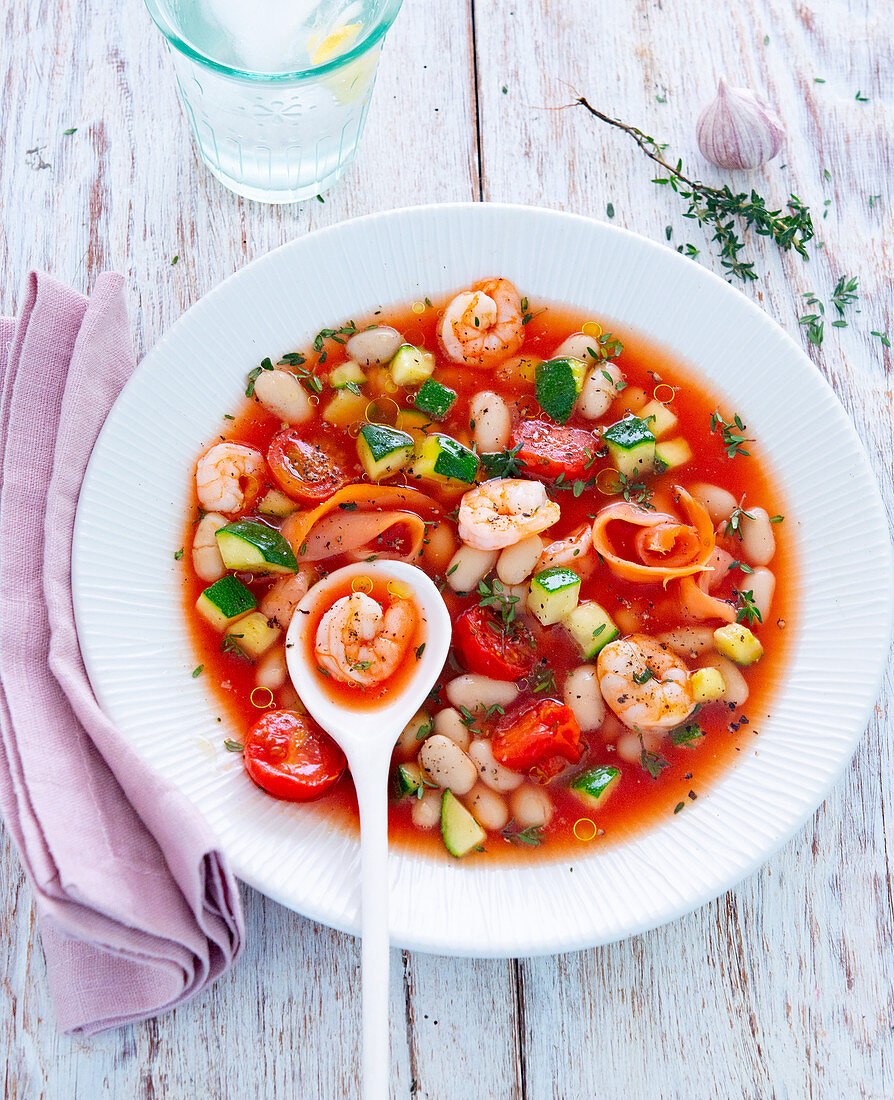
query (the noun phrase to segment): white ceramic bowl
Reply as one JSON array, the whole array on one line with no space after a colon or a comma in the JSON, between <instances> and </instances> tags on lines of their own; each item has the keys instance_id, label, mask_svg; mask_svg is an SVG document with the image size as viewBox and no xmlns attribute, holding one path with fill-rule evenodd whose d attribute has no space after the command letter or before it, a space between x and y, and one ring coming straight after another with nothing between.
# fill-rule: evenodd
<instances>
[{"instance_id":1,"label":"white ceramic bowl","mask_svg":"<svg viewBox=\"0 0 894 1100\"><path fill-rule=\"evenodd\" d=\"M85 663L99 701L145 760L177 784L208 818L239 877L282 903L338 929L357 930L359 905L357 844L312 806L298 807L266 797L244 777L239 757L221 747L225 736L235 736L200 679L189 677L195 662L181 614L174 552L181 544L186 494L196 453L219 432L222 414L238 404L247 371L264 356L306 343L319 329L387 305L445 294L485 275L506 275L533 299L554 300L643 332L690 362L740 412L768 454L787 499L787 536L796 539L802 591L796 643L758 754L746 753L706 797L641 837L574 860L521 866L451 863L394 853L390 862L392 936L397 945L443 953L508 956L556 952L615 940L682 915L728 889L767 859L815 810L851 756L874 703L890 637L892 588L888 534L881 502L863 451L838 401L810 362L786 334L738 291L674 251L608 225L557 212L521 207L464 204L414 208L358 219L290 243L242 269L189 310L146 357L117 401L96 446L79 500L73 564L75 608Z\"/></svg>"}]
</instances>

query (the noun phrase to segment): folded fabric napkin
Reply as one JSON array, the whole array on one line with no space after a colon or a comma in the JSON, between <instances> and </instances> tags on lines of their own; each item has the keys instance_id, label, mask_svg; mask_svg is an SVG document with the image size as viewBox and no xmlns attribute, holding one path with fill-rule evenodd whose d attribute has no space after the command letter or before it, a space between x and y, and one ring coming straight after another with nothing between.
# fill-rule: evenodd
<instances>
[{"instance_id":1,"label":"folded fabric napkin","mask_svg":"<svg viewBox=\"0 0 894 1100\"><path fill-rule=\"evenodd\" d=\"M81 660L73 614L70 568L75 509L88 458L110 407L134 367L121 277L101 275L89 302L45 275L31 275L19 320L0 320L0 742L0 809L36 893L44 949L60 1029L89 1033L152 1016L199 992L226 970L241 950L244 930L239 890L206 823L180 793L139 761L96 703Z\"/></svg>"}]
</instances>

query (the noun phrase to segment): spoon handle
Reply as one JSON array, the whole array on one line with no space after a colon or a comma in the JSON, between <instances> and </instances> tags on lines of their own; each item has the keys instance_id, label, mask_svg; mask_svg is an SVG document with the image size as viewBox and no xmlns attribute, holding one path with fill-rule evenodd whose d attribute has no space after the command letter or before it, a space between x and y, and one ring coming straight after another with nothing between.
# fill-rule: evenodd
<instances>
[{"instance_id":1,"label":"spoon handle","mask_svg":"<svg viewBox=\"0 0 894 1100\"><path fill-rule=\"evenodd\" d=\"M361 921L362 933L361 956L362 995L362 1095L365 1100L387 1100L389 1093L390 1065L389 1026L389 966L388 883L387 787L389 760L379 749L377 753L357 753L358 759L349 759L358 800L361 834Z\"/></svg>"}]
</instances>

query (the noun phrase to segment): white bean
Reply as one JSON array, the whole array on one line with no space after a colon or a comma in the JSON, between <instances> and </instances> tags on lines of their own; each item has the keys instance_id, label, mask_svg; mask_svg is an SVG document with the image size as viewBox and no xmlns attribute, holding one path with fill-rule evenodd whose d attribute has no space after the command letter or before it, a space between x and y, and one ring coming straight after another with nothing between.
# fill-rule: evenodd
<instances>
[{"instance_id":1,"label":"white bean","mask_svg":"<svg viewBox=\"0 0 894 1100\"><path fill-rule=\"evenodd\" d=\"M706 666L718 668L724 680L725 691L720 700L740 706L746 702L749 694L749 688L746 680L739 668L735 663L717 654L706 662Z\"/></svg>"},{"instance_id":2,"label":"white bean","mask_svg":"<svg viewBox=\"0 0 894 1100\"><path fill-rule=\"evenodd\" d=\"M212 582L221 578L226 571L214 533L227 525L229 521L219 513L209 512L203 516L197 525L193 540L192 556L194 570L201 580Z\"/></svg>"},{"instance_id":3,"label":"white bean","mask_svg":"<svg viewBox=\"0 0 894 1100\"><path fill-rule=\"evenodd\" d=\"M481 827L489 831L497 831L503 828L507 824L509 817L508 807L504 799L497 793L481 783L477 783L463 799L463 803Z\"/></svg>"},{"instance_id":4,"label":"white bean","mask_svg":"<svg viewBox=\"0 0 894 1100\"><path fill-rule=\"evenodd\" d=\"M775 538L768 514L763 508L749 506L741 516L739 528L742 538L742 548L744 556L748 563L755 566L766 566L775 554Z\"/></svg>"},{"instance_id":5,"label":"white bean","mask_svg":"<svg viewBox=\"0 0 894 1100\"><path fill-rule=\"evenodd\" d=\"M691 486L689 490L692 496L702 504L708 512L713 523L717 523L730 517L737 504L736 498L727 490L712 484L698 483Z\"/></svg>"},{"instance_id":6,"label":"white bean","mask_svg":"<svg viewBox=\"0 0 894 1100\"><path fill-rule=\"evenodd\" d=\"M284 646L280 645L273 648L257 661L255 668L255 678L257 686L267 688L272 691L278 690L286 683L287 675L287 670Z\"/></svg>"},{"instance_id":7,"label":"white bean","mask_svg":"<svg viewBox=\"0 0 894 1100\"><path fill-rule=\"evenodd\" d=\"M741 583L743 589L752 592L753 599L763 622L767 622L775 589L775 577L772 571L760 565L754 570L753 574L744 576Z\"/></svg>"},{"instance_id":8,"label":"white bean","mask_svg":"<svg viewBox=\"0 0 894 1100\"><path fill-rule=\"evenodd\" d=\"M709 574L708 585L708 591L713 591L721 584L728 573L730 566L734 560L733 556L723 549L716 546L706 564L714 571Z\"/></svg>"},{"instance_id":9,"label":"white bean","mask_svg":"<svg viewBox=\"0 0 894 1100\"><path fill-rule=\"evenodd\" d=\"M642 752L654 752L659 749L661 741L661 734L628 732L617 738L616 749L619 757L628 763L635 764L642 764Z\"/></svg>"},{"instance_id":10,"label":"white bean","mask_svg":"<svg viewBox=\"0 0 894 1100\"><path fill-rule=\"evenodd\" d=\"M465 751L468 750L471 739L471 734L469 728L463 722L459 711L452 707L448 707L438 712L434 718L434 733L447 737Z\"/></svg>"},{"instance_id":11,"label":"white bean","mask_svg":"<svg viewBox=\"0 0 894 1100\"><path fill-rule=\"evenodd\" d=\"M501 551L496 564L497 576L504 585L519 585L531 575L543 550L544 543L540 536L535 534L530 536L511 546L507 547Z\"/></svg>"},{"instance_id":12,"label":"white bean","mask_svg":"<svg viewBox=\"0 0 894 1100\"><path fill-rule=\"evenodd\" d=\"M448 563L455 552L457 543L449 522L437 521L427 528L423 542L422 557L434 572L443 573L449 567Z\"/></svg>"},{"instance_id":13,"label":"white bean","mask_svg":"<svg viewBox=\"0 0 894 1100\"><path fill-rule=\"evenodd\" d=\"M620 369L610 363L598 364L592 369L585 380L580 396L576 405L576 411L588 419L597 419L607 412L618 392L616 384L624 381Z\"/></svg>"},{"instance_id":14,"label":"white bean","mask_svg":"<svg viewBox=\"0 0 894 1100\"><path fill-rule=\"evenodd\" d=\"M404 728L397 740L395 748L403 755L416 755L422 741L427 734L433 732L429 715L423 710L419 710Z\"/></svg>"},{"instance_id":15,"label":"white bean","mask_svg":"<svg viewBox=\"0 0 894 1100\"><path fill-rule=\"evenodd\" d=\"M530 591L529 583L525 582L524 583L513 585L506 585L504 590L507 597L515 597L517 601L514 606L517 615L526 611L528 607L528 598Z\"/></svg>"},{"instance_id":16,"label":"white bean","mask_svg":"<svg viewBox=\"0 0 894 1100\"><path fill-rule=\"evenodd\" d=\"M666 644L683 657L694 659L704 653L713 651L714 646L713 627L681 627L658 635L656 640Z\"/></svg>"},{"instance_id":17,"label":"white bean","mask_svg":"<svg viewBox=\"0 0 894 1100\"><path fill-rule=\"evenodd\" d=\"M596 666L589 664L583 664L571 671L566 678L563 691L564 700L574 714L582 731L586 732L598 729L605 717L605 704L602 697L597 676Z\"/></svg>"},{"instance_id":18,"label":"white bean","mask_svg":"<svg viewBox=\"0 0 894 1100\"><path fill-rule=\"evenodd\" d=\"M356 333L347 341L346 348L349 356L360 364L367 365L386 363L392 359L403 341L401 334L389 326L378 326Z\"/></svg>"},{"instance_id":19,"label":"white bean","mask_svg":"<svg viewBox=\"0 0 894 1100\"><path fill-rule=\"evenodd\" d=\"M453 556L445 572L447 582L455 592L468 592L474 590L480 580L490 572L497 560L497 551L479 550L462 543Z\"/></svg>"},{"instance_id":20,"label":"white bean","mask_svg":"<svg viewBox=\"0 0 894 1100\"><path fill-rule=\"evenodd\" d=\"M255 381L254 394L265 408L274 415L290 424L300 424L310 419L314 412L314 407L307 392L296 376L287 371L286 370L262 371Z\"/></svg>"},{"instance_id":21,"label":"white bean","mask_svg":"<svg viewBox=\"0 0 894 1100\"><path fill-rule=\"evenodd\" d=\"M481 781L490 788L496 791L508 791L517 788L523 781L524 777L499 763L494 759L490 741L486 739L476 739L471 742L469 749L469 755L476 765Z\"/></svg>"},{"instance_id":22,"label":"white bean","mask_svg":"<svg viewBox=\"0 0 894 1100\"><path fill-rule=\"evenodd\" d=\"M479 452L499 452L508 446L511 429L511 422L508 408L500 396L490 391L481 391L473 396L469 405L469 421L474 421L473 438Z\"/></svg>"},{"instance_id":23,"label":"white bean","mask_svg":"<svg viewBox=\"0 0 894 1100\"><path fill-rule=\"evenodd\" d=\"M563 341L554 352L552 358L572 357L589 364L593 362L593 357L587 349L592 348L595 352L598 348L598 342L596 337L588 336L581 332L577 332L572 334Z\"/></svg>"},{"instance_id":24,"label":"white bean","mask_svg":"<svg viewBox=\"0 0 894 1100\"><path fill-rule=\"evenodd\" d=\"M492 679L476 673L469 673L458 676L446 685L447 698L453 706L458 708L465 707L471 712L477 709L484 710L496 705L504 708L510 705L518 695L518 689L513 683Z\"/></svg>"},{"instance_id":25,"label":"white bean","mask_svg":"<svg viewBox=\"0 0 894 1100\"><path fill-rule=\"evenodd\" d=\"M550 796L543 788L530 784L526 784L517 789L510 798L510 809L514 820L521 829L538 828L546 826L552 818L554 810Z\"/></svg>"},{"instance_id":26,"label":"white bean","mask_svg":"<svg viewBox=\"0 0 894 1100\"><path fill-rule=\"evenodd\" d=\"M451 739L443 735L435 734L424 742L418 758L419 763L428 777L442 789L450 789L455 795L462 795L471 790L477 780L477 769L473 760Z\"/></svg>"},{"instance_id":27,"label":"white bean","mask_svg":"<svg viewBox=\"0 0 894 1100\"><path fill-rule=\"evenodd\" d=\"M425 829L433 828L440 822L442 795L441 791L429 789L425 791L421 797L414 799L411 814L412 823L418 828Z\"/></svg>"}]
</instances>

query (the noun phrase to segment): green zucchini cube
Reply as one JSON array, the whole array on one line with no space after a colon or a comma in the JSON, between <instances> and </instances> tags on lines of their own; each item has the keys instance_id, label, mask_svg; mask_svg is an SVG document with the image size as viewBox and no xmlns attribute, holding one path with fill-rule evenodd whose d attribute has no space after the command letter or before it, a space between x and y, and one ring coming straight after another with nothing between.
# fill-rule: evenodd
<instances>
[{"instance_id":1,"label":"green zucchini cube","mask_svg":"<svg viewBox=\"0 0 894 1100\"><path fill-rule=\"evenodd\" d=\"M570 417L582 389L587 367L582 361L572 357L562 357L549 360L538 364L535 371L535 396L542 410L557 423L564 424Z\"/></svg>"},{"instance_id":2,"label":"green zucchini cube","mask_svg":"<svg viewBox=\"0 0 894 1100\"><path fill-rule=\"evenodd\" d=\"M375 482L392 474L407 464L413 455L414 444L413 437L407 433L385 425L367 423L362 426L357 438L357 453L367 475Z\"/></svg>"},{"instance_id":3,"label":"green zucchini cube","mask_svg":"<svg viewBox=\"0 0 894 1100\"><path fill-rule=\"evenodd\" d=\"M442 798L441 819L441 831L443 841L448 852L456 858L461 858L484 843L487 835L470 813L449 790L445 790Z\"/></svg>"},{"instance_id":4,"label":"green zucchini cube","mask_svg":"<svg viewBox=\"0 0 894 1100\"><path fill-rule=\"evenodd\" d=\"M542 625L547 626L560 622L573 611L578 602L581 583L581 578L573 571L565 567L555 566L542 571L532 578L529 589L528 608L537 618Z\"/></svg>"},{"instance_id":5,"label":"green zucchini cube","mask_svg":"<svg viewBox=\"0 0 894 1100\"><path fill-rule=\"evenodd\" d=\"M570 791L592 811L602 807L617 787L620 780L620 770L612 766L601 766L589 770L576 777L570 785Z\"/></svg>"},{"instance_id":6,"label":"green zucchini cube","mask_svg":"<svg viewBox=\"0 0 894 1100\"><path fill-rule=\"evenodd\" d=\"M290 546L280 532L255 521L241 520L223 527L216 532L217 543L225 566L228 570L263 573L292 573L297 571L298 563Z\"/></svg>"},{"instance_id":7,"label":"green zucchini cube","mask_svg":"<svg viewBox=\"0 0 894 1100\"><path fill-rule=\"evenodd\" d=\"M443 434L435 433L417 440L415 456L411 469L412 476L442 483L472 484L478 471L479 459L473 452L451 437Z\"/></svg>"},{"instance_id":8,"label":"green zucchini cube","mask_svg":"<svg viewBox=\"0 0 894 1100\"><path fill-rule=\"evenodd\" d=\"M610 642L619 636L619 630L610 616L600 604L595 601L584 601L563 618L562 622L580 648L582 656L585 660L591 660Z\"/></svg>"},{"instance_id":9,"label":"green zucchini cube","mask_svg":"<svg viewBox=\"0 0 894 1100\"><path fill-rule=\"evenodd\" d=\"M635 416L629 416L605 429L603 436L616 469L628 479L644 474L652 473L654 467L656 446L655 435L645 421Z\"/></svg>"},{"instance_id":10,"label":"green zucchini cube","mask_svg":"<svg viewBox=\"0 0 894 1100\"><path fill-rule=\"evenodd\" d=\"M457 395L455 391L430 378L423 383L413 401L417 409L436 420L441 420L445 418L456 399Z\"/></svg>"},{"instance_id":11,"label":"green zucchini cube","mask_svg":"<svg viewBox=\"0 0 894 1100\"><path fill-rule=\"evenodd\" d=\"M402 344L388 366L395 384L406 387L420 384L432 374L435 366L435 360L432 354L409 344Z\"/></svg>"},{"instance_id":12,"label":"green zucchini cube","mask_svg":"<svg viewBox=\"0 0 894 1100\"><path fill-rule=\"evenodd\" d=\"M252 592L240 581L232 575L227 575L217 581L202 592L196 603L196 609L216 630L223 632L232 624L257 607L257 601Z\"/></svg>"}]
</instances>

